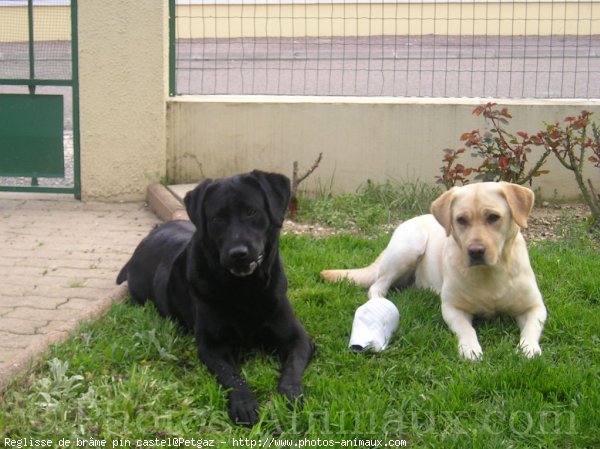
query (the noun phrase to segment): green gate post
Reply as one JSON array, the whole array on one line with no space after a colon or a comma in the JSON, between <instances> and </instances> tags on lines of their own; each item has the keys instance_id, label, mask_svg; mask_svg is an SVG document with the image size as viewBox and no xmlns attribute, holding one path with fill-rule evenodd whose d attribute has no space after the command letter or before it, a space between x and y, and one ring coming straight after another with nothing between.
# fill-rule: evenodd
<instances>
[{"instance_id":1,"label":"green gate post","mask_svg":"<svg viewBox=\"0 0 600 449\"><path fill-rule=\"evenodd\" d=\"M169 0L169 96L174 96L177 94L176 89L176 0Z\"/></svg>"}]
</instances>

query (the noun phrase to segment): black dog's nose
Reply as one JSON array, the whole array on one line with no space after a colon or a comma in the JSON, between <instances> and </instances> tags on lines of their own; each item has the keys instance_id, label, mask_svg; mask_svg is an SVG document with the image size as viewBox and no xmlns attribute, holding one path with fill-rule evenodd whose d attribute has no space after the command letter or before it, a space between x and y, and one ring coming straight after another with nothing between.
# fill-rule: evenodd
<instances>
[{"instance_id":1,"label":"black dog's nose","mask_svg":"<svg viewBox=\"0 0 600 449\"><path fill-rule=\"evenodd\" d=\"M469 245L467 249L471 265L480 265L485 264L485 256L486 248L484 244L478 243L474 243Z\"/></svg>"},{"instance_id":2,"label":"black dog's nose","mask_svg":"<svg viewBox=\"0 0 600 449\"><path fill-rule=\"evenodd\" d=\"M230 249L228 254L231 259L235 260L239 260L243 259L247 257L249 253L249 251L247 247L243 245L239 245Z\"/></svg>"}]
</instances>

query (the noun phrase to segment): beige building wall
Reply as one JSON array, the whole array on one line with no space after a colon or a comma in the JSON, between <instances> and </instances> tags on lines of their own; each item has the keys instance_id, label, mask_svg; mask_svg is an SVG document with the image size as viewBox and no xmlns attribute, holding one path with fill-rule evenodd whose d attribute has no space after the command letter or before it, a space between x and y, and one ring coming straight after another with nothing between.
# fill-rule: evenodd
<instances>
[{"instance_id":1,"label":"beige building wall","mask_svg":"<svg viewBox=\"0 0 600 449\"><path fill-rule=\"evenodd\" d=\"M600 2L537 2L452 2L346 3L267 4L223 4L180 6L177 11L177 33L180 38L207 38L337 36L417 35L543 35L577 35L600 34Z\"/></svg>"},{"instance_id":2,"label":"beige building wall","mask_svg":"<svg viewBox=\"0 0 600 449\"><path fill-rule=\"evenodd\" d=\"M167 81L168 19L166 1L145 2L144 14L141 14L137 2L125 2L118 0L81 0L79 4L79 60L81 147L81 178L83 199L94 199L115 201L143 199L147 185L162 178L166 169L166 128L165 101L167 97Z\"/></svg>"},{"instance_id":3,"label":"beige building wall","mask_svg":"<svg viewBox=\"0 0 600 449\"><path fill-rule=\"evenodd\" d=\"M353 192L368 180L400 182L418 180L433 184L442 164L443 148L461 148L460 135L474 129L484 129L484 119L472 116L472 110L483 100L404 99L378 98L371 99L272 97L176 97L169 102L168 129L168 175L170 182L179 183L196 182L206 177L220 177L257 168L281 172L291 176L293 161L299 161L300 167L309 168L319 153L323 152L323 160L318 169L302 186L310 192L325 193ZM595 117L600 118L600 101L588 102L559 101L525 102L502 100L513 116L512 129L533 132L541 129L544 121L555 122L586 109L595 113ZM545 197L577 198L579 192L570 172L553 162L547 166L552 172L535 180L534 188L540 188ZM600 186L598 169L586 173ZM465 165L471 165L470 157L466 155Z\"/></svg>"},{"instance_id":4,"label":"beige building wall","mask_svg":"<svg viewBox=\"0 0 600 449\"><path fill-rule=\"evenodd\" d=\"M178 38L270 37L404 35L434 34L443 35L576 35L600 34L600 2L595 1L581 2L520 1L514 2L447 2L353 3L325 3L316 1L302 4L254 4L247 2L236 4L177 5L177 22ZM36 6L35 13L40 26L36 28L36 40L69 40L70 32L69 8L60 6ZM9 18L14 27L0 29L0 42L27 41L27 6L0 6L0 14ZM138 17L144 17L143 9L135 2L125 2L127 8L138 7ZM43 23L53 23L52 27L44 27ZM111 13L120 16L119 8Z\"/></svg>"}]
</instances>

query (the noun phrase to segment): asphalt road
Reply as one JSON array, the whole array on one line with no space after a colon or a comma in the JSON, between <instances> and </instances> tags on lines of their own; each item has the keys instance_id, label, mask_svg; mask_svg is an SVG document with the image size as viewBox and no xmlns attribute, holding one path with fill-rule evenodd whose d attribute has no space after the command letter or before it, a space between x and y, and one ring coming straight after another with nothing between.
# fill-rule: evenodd
<instances>
[{"instance_id":1,"label":"asphalt road","mask_svg":"<svg viewBox=\"0 0 600 449\"><path fill-rule=\"evenodd\" d=\"M474 36L464 37L431 36L419 37L393 37L282 39L232 39L179 41L177 48L177 92L183 94L247 94L442 97L557 98L600 98L600 36L498 37Z\"/></svg>"},{"instance_id":2,"label":"asphalt road","mask_svg":"<svg viewBox=\"0 0 600 449\"><path fill-rule=\"evenodd\" d=\"M510 37L476 36L459 37L437 36L411 37L406 36L326 38L232 39L178 40L176 84L178 94L225 94L433 97L554 98L600 98L600 35L587 36ZM35 78L69 80L71 76L70 42L41 42L36 45ZM27 45L23 43L0 43L0 79L28 78L29 65ZM72 104L71 87L37 87L37 93L63 95L65 100L65 129L72 129ZM0 93L28 93L27 87L0 84Z\"/></svg>"},{"instance_id":3,"label":"asphalt road","mask_svg":"<svg viewBox=\"0 0 600 449\"><path fill-rule=\"evenodd\" d=\"M509 37L477 36L456 37L440 36L410 37L406 36L326 38L232 39L179 40L177 46L177 93L182 94L241 94L444 97L553 98L600 98L600 35L588 36ZM68 42L41 43L36 50L36 77L50 79L69 79L71 75L70 64L70 47ZM0 44L0 78L28 78L28 61L26 44ZM70 96L70 89L40 88L40 93L63 93ZM70 127L70 99L66 98L66 123ZM0 93L20 89L0 85Z\"/></svg>"}]
</instances>

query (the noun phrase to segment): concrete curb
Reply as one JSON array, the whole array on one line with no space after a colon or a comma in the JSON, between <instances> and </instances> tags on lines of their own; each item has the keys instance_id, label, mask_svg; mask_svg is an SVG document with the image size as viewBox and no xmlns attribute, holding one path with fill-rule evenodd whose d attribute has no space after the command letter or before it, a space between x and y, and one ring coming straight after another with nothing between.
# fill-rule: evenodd
<instances>
[{"instance_id":1,"label":"concrete curb","mask_svg":"<svg viewBox=\"0 0 600 449\"><path fill-rule=\"evenodd\" d=\"M159 183L155 183L148 186L147 195L147 201L154 213L163 221L178 220L190 220L184 206L166 187Z\"/></svg>"}]
</instances>

